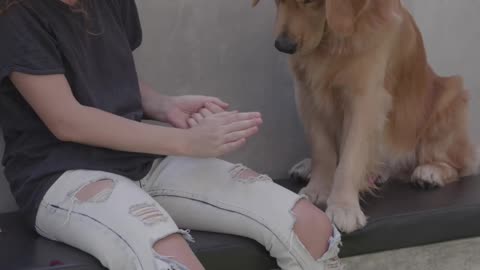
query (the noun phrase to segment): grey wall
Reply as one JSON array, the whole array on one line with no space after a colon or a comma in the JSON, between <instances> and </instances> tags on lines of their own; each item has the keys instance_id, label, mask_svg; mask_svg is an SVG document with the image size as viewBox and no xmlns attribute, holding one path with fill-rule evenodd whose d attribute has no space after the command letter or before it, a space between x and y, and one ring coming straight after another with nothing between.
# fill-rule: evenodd
<instances>
[{"instance_id":1,"label":"grey wall","mask_svg":"<svg viewBox=\"0 0 480 270\"><path fill-rule=\"evenodd\" d=\"M272 24L274 20L273 1L263 1L257 9L250 9L250 0L177 0L173 1L141 0L137 1L141 13L144 30L144 44L136 53L136 59L140 76L159 90L166 94L203 94L219 96L234 105L234 109L247 110L258 110L263 112L265 123L259 135L253 138L245 148L226 159L236 162L240 161L260 171L268 173L275 177L285 176L288 169L293 163L307 155L307 149L294 107L292 85L284 56L277 53L273 48ZM418 1L406 0L413 12L425 37L428 53L432 64L436 70L442 74L460 74L465 77L467 87L472 90L472 133L476 141L480 145L480 91L480 55L478 51L480 47L480 21L477 15L480 11L480 2L476 0L453 1L449 0L426 0ZM0 213L14 209L14 204L5 182L0 178Z\"/></svg>"},{"instance_id":2,"label":"grey wall","mask_svg":"<svg viewBox=\"0 0 480 270\"><path fill-rule=\"evenodd\" d=\"M0 165L0 213L12 211L16 209L16 205L14 200L9 190L9 186L3 174L3 166ZM3 135L1 131L0 132L0 157L4 150L4 146L3 139Z\"/></svg>"},{"instance_id":3,"label":"grey wall","mask_svg":"<svg viewBox=\"0 0 480 270\"><path fill-rule=\"evenodd\" d=\"M463 0L459 1L443 0L429 0L415 1L411 0L409 4L424 36L430 61L434 68L442 75L455 74L459 74L463 76L465 80L466 88L471 91L472 99L470 114L472 127L472 134L476 143L480 144L480 29L480 20L478 16L480 12L480 1L476 0Z\"/></svg>"},{"instance_id":4,"label":"grey wall","mask_svg":"<svg viewBox=\"0 0 480 270\"><path fill-rule=\"evenodd\" d=\"M143 16L144 42L136 55L140 76L160 91L167 94L203 94L219 96L241 111L258 110L262 112L265 124L258 135L252 139L244 149L226 158L231 161L240 161L260 171L268 173L275 177L286 176L287 169L306 154L303 132L299 124L295 110L291 79L284 56L277 53L273 46L274 39L272 33L274 17L273 1L264 1L257 10L250 8L251 0L211 0L207 1L191 0L162 1L154 0L143 0L137 2Z\"/></svg>"},{"instance_id":5,"label":"grey wall","mask_svg":"<svg viewBox=\"0 0 480 270\"><path fill-rule=\"evenodd\" d=\"M191 0L164 1L152 0L144 0L138 3L142 13L145 38L143 45L136 55L140 75L162 92L170 94L179 94L190 93L216 95L223 98L242 110L259 110L264 114L265 124L260 134L254 138L244 150L226 158L232 161L243 161L248 165L277 177L285 176L288 169L293 163L307 154L303 136L294 107L293 94L291 81L284 57L275 51L272 45L272 31L274 18L272 1L263 1L255 11L250 8L250 0L211 0L207 1ZM465 77L467 87L473 91L472 116L473 133L477 142L480 143L480 121L474 119L474 114L480 117L480 77L477 71L480 69L480 53L476 53L480 47L480 22L476 14L480 12L480 2L476 0L451 1L447 0L428 0L416 1L406 0L424 33L428 50L432 65L442 74L460 74Z\"/></svg>"}]
</instances>

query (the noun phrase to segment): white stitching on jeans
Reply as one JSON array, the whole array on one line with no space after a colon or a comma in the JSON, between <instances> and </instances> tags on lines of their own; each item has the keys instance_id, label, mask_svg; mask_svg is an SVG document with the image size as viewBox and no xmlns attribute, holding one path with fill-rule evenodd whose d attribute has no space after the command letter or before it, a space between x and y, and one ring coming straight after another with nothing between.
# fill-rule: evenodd
<instances>
[{"instance_id":1,"label":"white stitching on jeans","mask_svg":"<svg viewBox=\"0 0 480 270\"><path fill-rule=\"evenodd\" d=\"M74 196L73 195L70 199L70 206L69 206L66 218L63 224L63 226L67 225L69 223L71 216L71 214L75 205L77 201L80 201Z\"/></svg>"},{"instance_id":2,"label":"white stitching on jeans","mask_svg":"<svg viewBox=\"0 0 480 270\"><path fill-rule=\"evenodd\" d=\"M101 225L107 229L115 235L120 239L122 240L135 256L136 257L141 269L144 269L140 259L136 252L135 251L132 247L121 235L111 228L105 224L94 218L88 215L81 213L73 211L71 211L71 214L75 214L89 219L96 223L100 224ZM63 208L59 206L51 204L48 204L49 207L68 212L68 209Z\"/></svg>"},{"instance_id":3,"label":"white stitching on jeans","mask_svg":"<svg viewBox=\"0 0 480 270\"><path fill-rule=\"evenodd\" d=\"M175 197L200 202L222 210L238 214L254 221L261 225L266 229L272 233L275 237L277 239L288 249L287 243L283 242L289 239L282 239L281 235L279 234L273 229L264 224L265 222L262 217L248 214L238 210L233 210L214 204L214 203L198 199L196 199L192 196L186 196L184 192L180 192L176 190L157 189L150 195L154 198L158 196L171 197ZM251 213L248 209L239 208L244 211ZM289 253L293 255L291 250L288 250ZM295 258L297 261L298 263L298 258ZM168 191L170 193L164 193ZM189 195L194 195L193 193ZM180 194L183 193L183 196Z\"/></svg>"}]
</instances>

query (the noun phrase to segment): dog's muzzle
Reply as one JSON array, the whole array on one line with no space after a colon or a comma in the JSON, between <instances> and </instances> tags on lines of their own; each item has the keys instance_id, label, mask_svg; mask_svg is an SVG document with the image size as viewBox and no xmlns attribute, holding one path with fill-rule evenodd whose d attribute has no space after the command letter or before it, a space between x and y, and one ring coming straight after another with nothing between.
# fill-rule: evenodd
<instances>
[{"instance_id":1,"label":"dog's muzzle","mask_svg":"<svg viewBox=\"0 0 480 270\"><path fill-rule=\"evenodd\" d=\"M288 54L294 54L297 50L297 46L296 42L292 41L287 35L283 34L276 39L275 44L275 48L279 51Z\"/></svg>"}]
</instances>

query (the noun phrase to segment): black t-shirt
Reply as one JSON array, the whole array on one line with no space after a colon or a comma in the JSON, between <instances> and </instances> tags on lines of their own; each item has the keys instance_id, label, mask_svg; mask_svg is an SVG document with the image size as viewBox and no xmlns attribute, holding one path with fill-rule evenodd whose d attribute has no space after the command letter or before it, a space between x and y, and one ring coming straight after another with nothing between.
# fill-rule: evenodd
<instances>
[{"instance_id":1,"label":"black t-shirt","mask_svg":"<svg viewBox=\"0 0 480 270\"><path fill-rule=\"evenodd\" d=\"M0 121L6 145L3 162L5 169L5 173L17 202L30 222L34 221L37 208L45 193L58 177L67 170L81 169L100 170L119 174L134 180L142 179L148 172L155 156L124 152L60 141L51 133L20 94L8 77L11 72L16 71L35 75L56 74L65 74L76 99L83 105L93 107L136 121L141 121L143 117L139 85L132 53L141 43L142 34L136 6L134 0L83 0L85 12L76 11L59 0L24 0L0 16Z\"/></svg>"}]
</instances>

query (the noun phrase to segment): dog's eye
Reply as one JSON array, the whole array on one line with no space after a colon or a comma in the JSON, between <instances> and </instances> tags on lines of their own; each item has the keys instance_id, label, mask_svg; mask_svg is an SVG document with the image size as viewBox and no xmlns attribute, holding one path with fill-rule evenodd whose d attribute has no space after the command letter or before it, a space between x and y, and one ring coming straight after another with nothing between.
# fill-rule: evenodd
<instances>
[{"instance_id":1,"label":"dog's eye","mask_svg":"<svg viewBox=\"0 0 480 270\"><path fill-rule=\"evenodd\" d=\"M297 0L295 1L299 4L297 5L304 6L308 6L312 5L312 6L317 4L320 1L318 0Z\"/></svg>"}]
</instances>

